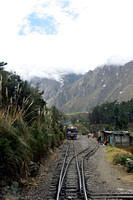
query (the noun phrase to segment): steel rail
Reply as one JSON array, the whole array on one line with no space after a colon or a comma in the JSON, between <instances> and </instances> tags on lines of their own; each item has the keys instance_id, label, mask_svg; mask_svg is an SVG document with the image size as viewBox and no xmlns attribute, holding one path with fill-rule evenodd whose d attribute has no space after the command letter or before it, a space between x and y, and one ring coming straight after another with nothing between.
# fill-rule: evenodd
<instances>
[{"instance_id":1,"label":"steel rail","mask_svg":"<svg viewBox=\"0 0 133 200\"><path fill-rule=\"evenodd\" d=\"M65 165L68 154L68 153L70 146L71 145L68 145L65 155L62 166L59 180L58 187L57 195L56 200L59 200L59 196L60 192L61 188L60 190L61 187L62 177Z\"/></svg>"},{"instance_id":2,"label":"steel rail","mask_svg":"<svg viewBox=\"0 0 133 200\"><path fill-rule=\"evenodd\" d=\"M59 195L61 190L66 174L67 174L67 172L68 168L73 159L78 155L86 151L87 150L89 149L87 148L88 149L84 149L84 150L74 155L68 162L65 169L64 173L62 177L60 186L59 191ZM84 197L85 195L85 200L88 200L87 195L85 184L85 179L83 174L82 177L82 182L81 179L79 180L80 186L80 193L81 191L82 186L83 187ZM84 158L89 155L89 154L94 152L95 154L96 149L97 151L98 145L96 145L95 148L94 148L85 155ZM82 168L83 169L81 173L84 174L84 169ZM59 200L59 199L60 198L56 199Z\"/></svg>"},{"instance_id":3,"label":"steel rail","mask_svg":"<svg viewBox=\"0 0 133 200\"><path fill-rule=\"evenodd\" d=\"M86 200L88 200L87 189L86 190L85 179L84 164L84 160L87 158L88 158L89 155L89 159L97 150L99 146L98 145L97 143L96 146L85 155L82 159L81 167L82 177L82 184L83 188L84 198Z\"/></svg>"},{"instance_id":4,"label":"steel rail","mask_svg":"<svg viewBox=\"0 0 133 200\"><path fill-rule=\"evenodd\" d=\"M83 188L84 198L86 200L88 200L87 192L85 184L85 180L84 167L84 159L83 157L81 166L82 176L82 184Z\"/></svg>"},{"instance_id":5,"label":"steel rail","mask_svg":"<svg viewBox=\"0 0 133 200\"><path fill-rule=\"evenodd\" d=\"M83 190L85 194L83 195L87 196L87 192L85 192L86 188L85 187L85 181L84 179L84 183L82 183L83 181L81 177L82 171L80 175L79 163L78 165L78 159L76 157L81 154L88 150L90 147L87 148L83 150L78 153L77 154L75 150L75 155L71 157L67 164L66 163L66 168L65 166L67 155L67 153L64 159L63 164L61 171L59 180L58 189L57 193L56 200L59 200L59 198L62 186L67 173L68 167L69 169L70 164L74 158L76 158L77 168L79 179L79 184L80 191L81 193L82 187L84 184L84 188ZM84 157L84 158L88 156L89 154L93 152L95 148L92 148L94 149L88 152L90 153L87 153ZM87 200L87 198L85 199ZM68 154L68 151L67 152ZM83 178L83 175L82 176Z\"/></svg>"},{"instance_id":6,"label":"steel rail","mask_svg":"<svg viewBox=\"0 0 133 200\"><path fill-rule=\"evenodd\" d=\"M99 147L99 145L97 143L94 148L85 155L84 158L87 158L85 157L89 158L94 155L94 154L97 150Z\"/></svg>"},{"instance_id":7,"label":"steel rail","mask_svg":"<svg viewBox=\"0 0 133 200\"><path fill-rule=\"evenodd\" d=\"M68 162L65 168L66 160L67 156L65 156L63 164L61 171L60 176L58 187L57 196L56 195L56 200L59 200L59 198L61 190L64 180L65 176L66 176L67 170L72 160L75 156L75 154ZM67 153L68 155L68 150ZM64 174L63 172L64 170ZM69 146L70 148L70 145Z\"/></svg>"},{"instance_id":8,"label":"steel rail","mask_svg":"<svg viewBox=\"0 0 133 200\"><path fill-rule=\"evenodd\" d=\"M73 156L68 162L65 169L64 173L62 177L62 181L60 186L60 190L61 192L61 188L63 184L63 182L67 173L68 168L73 159L80 154L81 154L88 150L88 148L87 148L83 150ZM81 180L78 182L81 182L80 184L81 184L80 188L82 188L82 182ZM79 173L80 173L80 172L79 171ZM59 199L58 198L58 200L59 200Z\"/></svg>"},{"instance_id":9,"label":"steel rail","mask_svg":"<svg viewBox=\"0 0 133 200\"><path fill-rule=\"evenodd\" d=\"M79 152L80 153L75 153L75 154L68 162L64 170L64 166L65 164L63 164L62 168L60 175L59 184L58 185L58 189L57 193L56 200L59 200L59 198L61 190L65 177L67 173L68 168L73 159L77 156L83 153L89 149L91 147L89 147L85 149ZM78 176L80 177L79 180L79 184L80 192L82 188L82 184L81 175ZM78 175L79 174L80 174L80 170L78 169ZM65 158L63 163L67 162L66 161L66 160ZM80 168L79 167L79 166L77 163L77 168ZM66 159L66 156L65 157ZM63 172L64 171L64 174Z\"/></svg>"},{"instance_id":10,"label":"steel rail","mask_svg":"<svg viewBox=\"0 0 133 200\"><path fill-rule=\"evenodd\" d=\"M79 189L81 194L82 186L82 180L81 176L80 171L78 160L78 156L76 152L76 149L75 151L76 165L78 174L79 182Z\"/></svg>"},{"instance_id":11,"label":"steel rail","mask_svg":"<svg viewBox=\"0 0 133 200\"><path fill-rule=\"evenodd\" d=\"M64 174L62 176L61 183L59 189L59 195L61 190L66 174L67 174L67 172L68 168L71 162L75 156L75 154L68 162L65 169ZM58 199L55 200L59 200L59 196L58 194Z\"/></svg>"}]
</instances>

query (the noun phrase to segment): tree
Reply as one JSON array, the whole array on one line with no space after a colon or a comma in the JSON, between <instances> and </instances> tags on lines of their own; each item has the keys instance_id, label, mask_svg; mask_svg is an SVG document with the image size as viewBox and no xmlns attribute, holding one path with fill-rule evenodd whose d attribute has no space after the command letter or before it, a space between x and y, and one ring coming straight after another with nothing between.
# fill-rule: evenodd
<instances>
[{"instance_id":1,"label":"tree","mask_svg":"<svg viewBox=\"0 0 133 200\"><path fill-rule=\"evenodd\" d=\"M4 70L3 66L7 65L8 64L4 62L0 62L0 71Z\"/></svg>"}]
</instances>

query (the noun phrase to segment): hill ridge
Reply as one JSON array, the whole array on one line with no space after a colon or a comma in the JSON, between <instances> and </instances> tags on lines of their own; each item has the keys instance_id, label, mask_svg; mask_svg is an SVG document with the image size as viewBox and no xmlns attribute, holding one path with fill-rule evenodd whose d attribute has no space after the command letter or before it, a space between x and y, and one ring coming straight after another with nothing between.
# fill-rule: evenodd
<instances>
[{"instance_id":1,"label":"hill ridge","mask_svg":"<svg viewBox=\"0 0 133 200\"><path fill-rule=\"evenodd\" d=\"M47 102L49 106L55 105L58 108L65 113L78 112L82 112L87 111L97 105L106 102L104 101L108 101L110 102L115 100L122 101L126 101L132 98L133 98L133 61L131 61L123 65L106 65L98 67L92 71L92 70L89 71L85 74L78 77L75 75L69 76L70 75L64 76L64 83L66 79L66 83L56 91L54 93L50 98L47 98ZM53 88L52 88L50 92L53 92ZM74 76L77 78L73 79Z\"/></svg>"}]
</instances>

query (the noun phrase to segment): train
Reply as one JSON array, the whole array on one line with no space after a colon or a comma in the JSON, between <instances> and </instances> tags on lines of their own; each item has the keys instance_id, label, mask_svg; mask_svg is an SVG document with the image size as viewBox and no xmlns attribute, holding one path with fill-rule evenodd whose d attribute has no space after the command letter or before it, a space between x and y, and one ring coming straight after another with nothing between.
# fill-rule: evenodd
<instances>
[{"instance_id":1,"label":"train","mask_svg":"<svg viewBox=\"0 0 133 200\"><path fill-rule=\"evenodd\" d=\"M78 131L77 127L70 126L72 127L67 127L66 129L66 133L67 139L77 139Z\"/></svg>"}]
</instances>

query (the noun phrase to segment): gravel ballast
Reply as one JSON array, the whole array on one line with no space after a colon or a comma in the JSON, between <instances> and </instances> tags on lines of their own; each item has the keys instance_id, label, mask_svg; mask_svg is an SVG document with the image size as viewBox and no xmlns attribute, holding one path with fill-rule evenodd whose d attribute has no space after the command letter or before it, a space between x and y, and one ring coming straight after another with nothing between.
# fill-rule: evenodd
<instances>
[{"instance_id":1,"label":"gravel ballast","mask_svg":"<svg viewBox=\"0 0 133 200\"><path fill-rule=\"evenodd\" d=\"M94 193L101 192L132 192L133 194L133 185L122 181L121 176L123 175L124 171L120 172L119 168L111 165L106 161L105 156L106 154L105 149L106 147L100 145L98 150L97 151L91 158L87 160L85 166L87 170L86 169L87 188L90 192ZM59 149L58 147L54 152L51 152L50 154L44 162L44 165L41 166L40 173L34 180L34 184L32 185L22 194L20 199L24 199L37 200L47 199L49 192L50 185L54 177L54 173L56 169L57 165L60 160L62 156L63 148L64 148L62 144ZM96 144L96 140L93 138L89 138L89 140L87 136L79 136L77 140L75 142L76 148L82 150L90 146L91 145Z\"/></svg>"}]
</instances>

